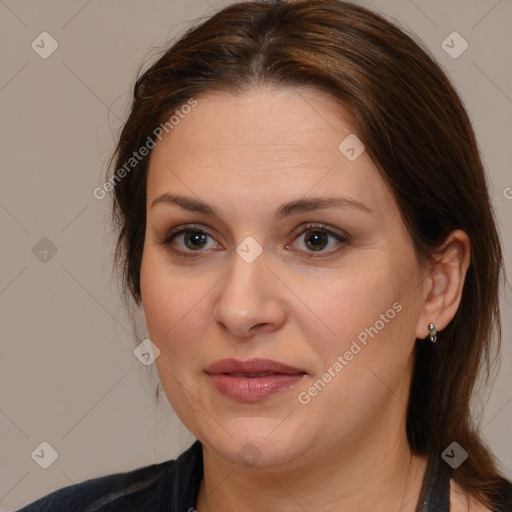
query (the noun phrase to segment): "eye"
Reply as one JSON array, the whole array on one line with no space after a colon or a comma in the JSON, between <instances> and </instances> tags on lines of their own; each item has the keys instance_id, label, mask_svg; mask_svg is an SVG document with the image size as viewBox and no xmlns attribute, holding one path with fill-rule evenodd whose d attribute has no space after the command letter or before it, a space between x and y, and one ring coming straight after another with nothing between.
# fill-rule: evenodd
<instances>
[{"instance_id":1,"label":"eye","mask_svg":"<svg viewBox=\"0 0 512 512\"><path fill-rule=\"evenodd\" d=\"M213 238L205 231L199 227L191 225L171 230L160 243L177 253L184 256L191 257L200 256L200 253L206 252L202 249L217 248L222 247L217 242L208 248L208 238Z\"/></svg>"},{"instance_id":2,"label":"eye","mask_svg":"<svg viewBox=\"0 0 512 512\"><path fill-rule=\"evenodd\" d=\"M311 253L317 252L329 254L337 251L340 245L346 245L349 241L349 237L335 232L329 229L323 224L309 224L300 232L296 236L299 238L305 235L303 245L304 249L299 247L299 250L310 253L308 257L315 257ZM327 246L332 248L328 250L325 250ZM286 248L290 248L289 244Z\"/></svg>"}]
</instances>

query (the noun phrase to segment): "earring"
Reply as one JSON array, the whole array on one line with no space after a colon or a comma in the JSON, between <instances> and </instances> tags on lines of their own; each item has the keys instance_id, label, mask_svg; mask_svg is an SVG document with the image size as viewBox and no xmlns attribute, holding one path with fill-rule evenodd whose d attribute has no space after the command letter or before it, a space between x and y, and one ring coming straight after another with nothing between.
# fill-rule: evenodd
<instances>
[{"instance_id":1,"label":"earring","mask_svg":"<svg viewBox=\"0 0 512 512\"><path fill-rule=\"evenodd\" d=\"M434 343L437 341L437 335L438 331L436 329L434 324L432 323L430 323L428 327L429 331L429 337L431 342Z\"/></svg>"}]
</instances>

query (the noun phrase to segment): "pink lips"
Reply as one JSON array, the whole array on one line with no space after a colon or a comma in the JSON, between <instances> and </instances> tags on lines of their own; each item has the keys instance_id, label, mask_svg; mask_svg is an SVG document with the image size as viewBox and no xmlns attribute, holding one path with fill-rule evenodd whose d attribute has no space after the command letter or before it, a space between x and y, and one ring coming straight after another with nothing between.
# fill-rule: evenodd
<instances>
[{"instance_id":1,"label":"pink lips","mask_svg":"<svg viewBox=\"0 0 512 512\"><path fill-rule=\"evenodd\" d=\"M212 382L219 391L228 397L244 401L260 401L282 390L289 388L306 374L304 371L272 360L262 359L253 359L246 361L241 361L233 359L223 359L214 363L205 370Z\"/></svg>"}]
</instances>

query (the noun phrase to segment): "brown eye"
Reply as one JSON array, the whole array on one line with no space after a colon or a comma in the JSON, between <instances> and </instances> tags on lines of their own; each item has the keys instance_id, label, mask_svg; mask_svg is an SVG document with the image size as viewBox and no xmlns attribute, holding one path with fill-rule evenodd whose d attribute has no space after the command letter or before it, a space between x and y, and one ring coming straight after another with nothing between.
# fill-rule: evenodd
<instances>
[{"instance_id":1,"label":"brown eye","mask_svg":"<svg viewBox=\"0 0 512 512\"><path fill-rule=\"evenodd\" d=\"M183 237L183 240L187 248L194 250L201 249L205 246L207 239L208 235L202 232L194 231L186 231Z\"/></svg>"},{"instance_id":2,"label":"brown eye","mask_svg":"<svg viewBox=\"0 0 512 512\"><path fill-rule=\"evenodd\" d=\"M316 231L310 231L305 239L306 246L310 249L316 251L324 249L328 242L328 234L324 232Z\"/></svg>"},{"instance_id":3,"label":"brown eye","mask_svg":"<svg viewBox=\"0 0 512 512\"><path fill-rule=\"evenodd\" d=\"M316 252L319 253L319 256L332 254L345 245L349 243L350 239L349 235L344 236L329 229L324 224L314 224L310 225L307 225L304 230L296 234L296 240L303 240L303 248L300 247L301 244L297 244L295 248L305 253L309 256ZM296 245L295 241L292 245ZM327 247L332 247L326 250Z\"/></svg>"},{"instance_id":4,"label":"brown eye","mask_svg":"<svg viewBox=\"0 0 512 512\"><path fill-rule=\"evenodd\" d=\"M207 253L210 248L218 249L222 247L209 234L199 227L191 226L183 226L180 228L175 228L165 236L165 238L159 241L163 245L179 255L192 257L197 256L201 256ZM210 246L208 246L209 240L207 239L211 239Z\"/></svg>"}]
</instances>

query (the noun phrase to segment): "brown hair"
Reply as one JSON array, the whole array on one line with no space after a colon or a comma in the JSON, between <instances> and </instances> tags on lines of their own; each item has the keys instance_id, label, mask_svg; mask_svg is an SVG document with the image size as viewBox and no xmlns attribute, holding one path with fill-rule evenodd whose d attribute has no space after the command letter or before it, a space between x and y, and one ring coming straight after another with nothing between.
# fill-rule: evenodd
<instances>
[{"instance_id":1,"label":"brown hair","mask_svg":"<svg viewBox=\"0 0 512 512\"><path fill-rule=\"evenodd\" d=\"M486 504L497 498L503 481L495 458L480 437L470 407L478 375L487 383L496 362L501 340L499 305L500 274L504 273L500 243L489 198L487 182L470 120L454 87L426 49L380 15L351 3L334 0L298 0L289 2L255 1L232 4L189 30L136 80L131 112L121 134L116 153L116 169L121 168L170 116L190 99L214 89L236 94L256 85L279 87L309 85L327 92L351 113L361 139L392 191L419 256L431 258L450 232L460 228L470 236L471 259L458 312L434 345L417 340L406 427L409 444L413 453L439 455L455 440L469 453L469 458L451 475L458 484ZM140 305L140 268L144 242L146 205L146 175L148 160L144 158L114 186L113 220L119 231L115 262L121 273L125 291Z\"/></svg>"}]
</instances>

